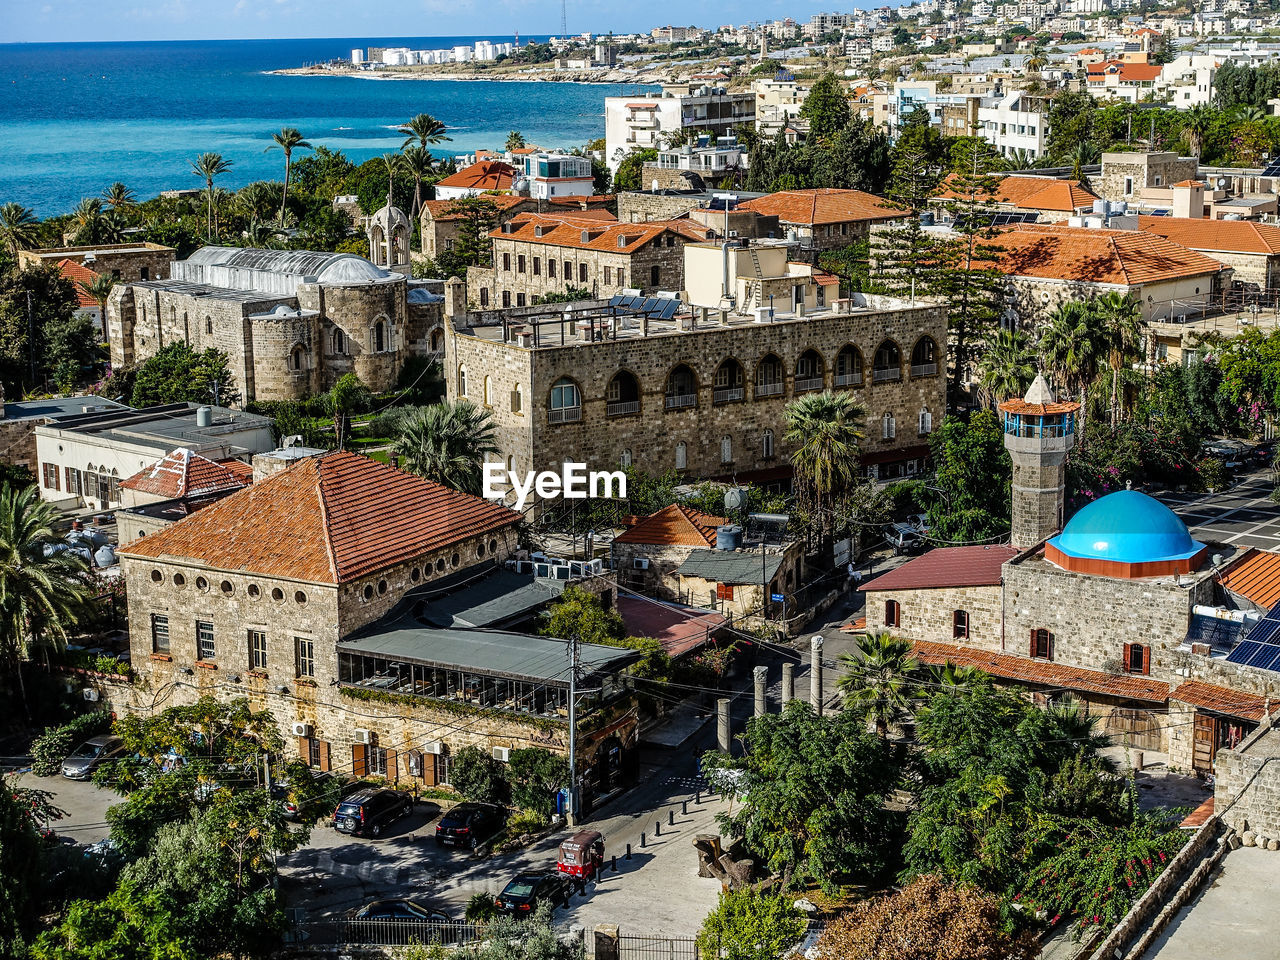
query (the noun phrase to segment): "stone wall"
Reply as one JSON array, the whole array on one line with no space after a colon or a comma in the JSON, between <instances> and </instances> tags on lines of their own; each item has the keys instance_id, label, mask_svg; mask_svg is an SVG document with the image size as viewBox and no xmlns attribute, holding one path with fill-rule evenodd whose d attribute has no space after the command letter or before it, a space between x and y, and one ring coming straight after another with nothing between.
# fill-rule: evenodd
<instances>
[{"instance_id":1,"label":"stone wall","mask_svg":"<svg viewBox=\"0 0 1280 960\"><path fill-rule=\"evenodd\" d=\"M611 546L611 557L621 583L630 589L652 596L670 600L680 600L680 579L674 572L688 557L693 550L701 548L694 546L623 543L615 539ZM643 570L635 567L634 561L640 558L648 559L648 568Z\"/></svg>"},{"instance_id":2,"label":"stone wall","mask_svg":"<svg viewBox=\"0 0 1280 960\"><path fill-rule=\"evenodd\" d=\"M1214 765L1215 780L1214 791L1215 810L1242 835L1247 831L1280 841L1280 733L1268 724L1263 725L1233 749L1218 749Z\"/></svg>"},{"instance_id":3,"label":"stone wall","mask_svg":"<svg viewBox=\"0 0 1280 960\"><path fill-rule=\"evenodd\" d=\"M176 255L175 249L157 244L125 243L19 251L19 265L25 267L40 262L55 264L64 258L83 265L90 252L95 260L88 268L101 275L111 276L124 283L168 278Z\"/></svg>"},{"instance_id":4,"label":"stone wall","mask_svg":"<svg viewBox=\"0 0 1280 960\"><path fill-rule=\"evenodd\" d=\"M674 193L650 193L638 192L623 192L618 195L617 219L622 223L637 223L678 218L699 207L706 201L707 195L702 192Z\"/></svg>"},{"instance_id":5,"label":"stone wall","mask_svg":"<svg viewBox=\"0 0 1280 960\"><path fill-rule=\"evenodd\" d=\"M35 428L44 420L35 418L18 420L8 420L0 419L0 463L25 467L38 475L39 469L36 447Z\"/></svg>"},{"instance_id":6,"label":"stone wall","mask_svg":"<svg viewBox=\"0 0 1280 960\"><path fill-rule=\"evenodd\" d=\"M1101 174L1092 180L1092 187L1103 198L1113 201L1132 200L1137 192L1145 188L1159 186L1170 187L1177 183L1197 177L1198 161L1193 157L1181 158L1172 153L1105 153L1102 158ZM1125 178L1132 179L1133 193L1125 193Z\"/></svg>"},{"instance_id":7,"label":"stone wall","mask_svg":"<svg viewBox=\"0 0 1280 960\"><path fill-rule=\"evenodd\" d=\"M865 611L868 631L888 630L896 635L915 640L957 644L998 653L1002 652L1002 616L1001 587L997 585L986 586L954 587L913 590L867 591ZM967 638L955 638L954 633L954 613L959 610L967 611L969 619L969 634ZM899 603L900 626L890 628L885 621L885 604L890 599ZM1026 653L1020 646L1016 653Z\"/></svg>"}]
</instances>

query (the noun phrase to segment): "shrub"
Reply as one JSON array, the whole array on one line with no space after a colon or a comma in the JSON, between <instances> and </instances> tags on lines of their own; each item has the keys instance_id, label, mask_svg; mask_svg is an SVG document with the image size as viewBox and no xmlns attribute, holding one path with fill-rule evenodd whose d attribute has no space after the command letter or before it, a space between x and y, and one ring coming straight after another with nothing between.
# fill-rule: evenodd
<instances>
[{"instance_id":1,"label":"shrub","mask_svg":"<svg viewBox=\"0 0 1280 960\"><path fill-rule=\"evenodd\" d=\"M49 728L32 742L31 751L33 760L32 769L37 776L51 776L58 773L62 763L76 746L85 740L111 730L112 718L110 711L98 711L82 715L59 727Z\"/></svg>"},{"instance_id":2,"label":"shrub","mask_svg":"<svg viewBox=\"0 0 1280 960\"><path fill-rule=\"evenodd\" d=\"M515 835L539 832L549 824L549 818L541 812L529 809L521 809L509 818L507 826L510 834Z\"/></svg>"},{"instance_id":3,"label":"shrub","mask_svg":"<svg viewBox=\"0 0 1280 960\"><path fill-rule=\"evenodd\" d=\"M752 891L721 893L717 907L704 921L697 939L699 957L721 957L725 960L772 960L785 954L803 935L806 924L789 900L779 895L767 895Z\"/></svg>"},{"instance_id":4,"label":"shrub","mask_svg":"<svg viewBox=\"0 0 1280 960\"><path fill-rule=\"evenodd\" d=\"M483 892L479 892L472 895L467 902L464 914L466 920L473 923L487 921L495 915L496 910L493 895Z\"/></svg>"},{"instance_id":5,"label":"shrub","mask_svg":"<svg viewBox=\"0 0 1280 960\"><path fill-rule=\"evenodd\" d=\"M503 764L478 747L468 746L458 751L455 757L452 784L462 796L471 801L499 804L504 803L509 795L509 789Z\"/></svg>"}]
</instances>

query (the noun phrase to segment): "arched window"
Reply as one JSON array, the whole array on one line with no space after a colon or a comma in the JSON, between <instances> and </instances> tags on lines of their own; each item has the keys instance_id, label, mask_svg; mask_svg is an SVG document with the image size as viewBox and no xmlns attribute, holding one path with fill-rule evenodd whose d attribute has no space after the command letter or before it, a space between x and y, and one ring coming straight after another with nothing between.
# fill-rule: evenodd
<instances>
[{"instance_id":1,"label":"arched window","mask_svg":"<svg viewBox=\"0 0 1280 960\"><path fill-rule=\"evenodd\" d=\"M687 465L687 448L685 442L678 442L675 448L675 469L680 470L686 469Z\"/></svg>"},{"instance_id":2,"label":"arched window","mask_svg":"<svg viewBox=\"0 0 1280 960\"><path fill-rule=\"evenodd\" d=\"M388 351L388 334L386 321L380 319L374 324L373 331L373 344L374 352L380 353Z\"/></svg>"},{"instance_id":3,"label":"arched window","mask_svg":"<svg viewBox=\"0 0 1280 960\"><path fill-rule=\"evenodd\" d=\"M732 441L729 435L721 438L720 447L720 458L722 464L727 464L733 462Z\"/></svg>"},{"instance_id":4,"label":"arched window","mask_svg":"<svg viewBox=\"0 0 1280 960\"><path fill-rule=\"evenodd\" d=\"M507 468L509 474L513 474L515 471L515 464L513 456L509 455L506 462Z\"/></svg>"},{"instance_id":5,"label":"arched window","mask_svg":"<svg viewBox=\"0 0 1280 960\"><path fill-rule=\"evenodd\" d=\"M623 450L620 459L620 466L625 469L631 467L633 462L632 452L629 448Z\"/></svg>"},{"instance_id":6,"label":"arched window","mask_svg":"<svg viewBox=\"0 0 1280 960\"><path fill-rule=\"evenodd\" d=\"M606 392L606 411L608 416L624 416L637 414L640 410L640 395L637 379L629 372L621 369L609 381Z\"/></svg>"},{"instance_id":7,"label":"arched window","mask_svg":"<svg viewBox=\"0 0 1280 960\"><path fill-rule=\"evenodd\" d=\"M825 371L823 359L815 350L810 349L801 354L797 362L794 389L795 393L823 390L825 383Z\"/></svg>"},{"instance_id":8,"label":"arched window","mask_svg":"<svg viewBox=\"0 0 1280 960\"><path fill-rule=\"evenodd\" d=\"M742 401L745 397L745 375L741 365L736 359L730 358L723 361L715 372L713 395L713 403L719 404Z\"/></svg>"},{"instance_id":9,"label":"arched window","mask_svg":"<svg viewBox=\"0 0 1280 960\"><path fill-rule=\"evenodd\" d=\"M210 317L206 317L206 335L213 335L213 322Z\"/></svg>"},{"instance_id":10,"label":"arched window","mask_svg":"<svg viewBox=\"0 0 1280 960\"><path fill-rule=\"evenodd\" d=\"M457 379L458 385L458 393L460 397L467 397L468 393L467 374L465 366L458 367L458 375Z\"/></svg>"},{"instance_id":11,"label":"arched window","mask_svg":"<svg viewBox=\"0 0 1280 960\"><path fill-rule=\"evenodd\" d=\"M834 386L839 387L845 386L856 387L863 385L863 359L859 349L851 345L847 345L837 354Z\"/></svg>"},{"instance_id":12,"label":"arched window","mask_svg":"<svg viewBox=\"0 0 1280 960\"><path fill-rule=\"evenodd\" d=\"M300 345L293 347L290 353L290 369L294 372L300 372L304 371L306 361L304 348Z\"/></svg>"},{"instance_id":13,"label":"arched window","mask_svg":"<svg viewBox=\"0 0 1280 960\"><path fill-rule=\"evenodd\" d=\"M913 347L911 359L911 377L935 375L938 371L937 346L931 337L926 336L919 339Z\"/></svg>"},{"instance_id":14,"label":"arched window","mask_svg":"<svg viewBox=\"0 0 1280 960\"><path fill-rule=\"evenodd\" d=\"M762 457L765 459L772 459L775 455L775 443L773 430L766 428L763 433L762 444Z\"/></svg>"},{"instance_id":15,"label":"arched window","mask_svg":"<svg viewBox=\"0 0 1280 960\"><path fill-rule=\"evenodd\" d=\"M896 438L896 419L892 413L886 412L882 418L882 439L888 440Z\"/></svg>"},{"instance_id":16,"label":"arched window","mask_svg":"<svg viewBox=\"0 0 1280 960\"><path fill-rule=\"evenodd\" d=\"M651 286L657 288L660 284L661 273L659 265L656 264L651 267L651 276L650 280Z\"/></svg>"},{"instance_id":17,"label":"arched window","mask_svg":"<svg viewBox=\"0 0 1280 960\"><path fill-rule=\"evenodd\" d=\"M485 406L491 406L491 377L486 375L483 380L482 387L482 401Z\"/></svg>"},{"instance_id":18,"label":"arched window","mask_svg":"<svg viewBox=\"0 0 1280 960\"><path fill-rule=\"evenodd\" d=\"M336 328L332 331L331 338L331 353L335 355L342 355L346 353L346 342L344 330Z\"/></svg>"},{"instance_id":19,"label":"arched window","mask_svg":"<svg viewBox=\"0 0 1280 960\"><path fill-rule=\"evenodd\" d=\"M440 329L432 330L430 341L430 350L433 352L443 352L443 333Z\"/></svg>"},{"instance_id":20,"label":"arched window","mask_svg":"<svg viewBox=\"0 0 1280 960\"><path fill-rule=\"evenodd\" d=\"M576 422L581 419L581 398L579 388L573 380L567 377L562 377L553 384L550 398L549 421L553 423L561 423Z\"/></svg>"},{"instance_id":21,"label":"arched window","mask_svg":"<svg viewBox=\"0 0 1280 960\"><path fill-rule=\"evenodd\" d=\"M886 627L900 627L900 607L898 601L894 600L885 600L885 606L884 619Z\"/></svg>"},{"instance_id":22,"label":"arched window","mask_svg":"<svg viewBox=\"0 0 1280 960\"><path fill-rule=\"evenodd\" d=\"M511 397L511 411L514 413L522 413L523 407L523 386L518 384L512 392Z\"/></svg>"},{"instance_id":23,"label":"arched window","mask_svg":"<svg viewBox=\"0 0 1280 960\"><path fill-rule=\"evenodd\" d=\"M886 340L877 348L873 361L873 382L884 382L901 380L901 353L898 347L894 342Z\"/></svg>"},{"instance_id":24,"label":"arched window","mask_svg":"<svg viewBox=\"0 0 1280 960\"><path fill-rule=\"evenodd\" d=\"M755 395L758 398L782 395L784 388L784 378L782 361L774 354L770 353L761 359L756 367L755 386Z\"/></svg>"},{"instance_id":25,"label":"arched window","mask_svg":"<svg viewBox=\"0 0 1280 960\"><path fill-rule=\"evenodd\" d=\"M669 375L666 387L665 403L666 409L671 410L694 407L697 403L697 380L692 370L687 365L681 364L674 368Z\"/></svg>"}]
</instances>

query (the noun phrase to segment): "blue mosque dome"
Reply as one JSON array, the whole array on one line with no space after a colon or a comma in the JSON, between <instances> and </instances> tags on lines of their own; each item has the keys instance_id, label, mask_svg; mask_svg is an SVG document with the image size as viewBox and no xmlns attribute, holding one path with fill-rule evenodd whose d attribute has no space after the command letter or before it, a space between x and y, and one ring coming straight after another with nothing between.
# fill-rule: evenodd
<instances>
[{"instance_id":1,"label":"blue mosque dome","mask_svg":"<svg viewBox=\"0 0 1280 960\"><path fill-rule=\"evenodd\" d=\"M1071 518L1060 535L1048 541L1048 557L1071 569L1092 567L1094 571L1125 574L1111 565L1133 567L1140 564L1142 569L1134 569L1128 575L1158 575L1168 572L1188 572L1205 549L1205 545L1192 539L1185 525L1168 507L1151 497L1137 491L1125 490L1107 495L1085 506ZM1077 565L1073 560L1086 562Z\"/></svg>"}]
</instances>

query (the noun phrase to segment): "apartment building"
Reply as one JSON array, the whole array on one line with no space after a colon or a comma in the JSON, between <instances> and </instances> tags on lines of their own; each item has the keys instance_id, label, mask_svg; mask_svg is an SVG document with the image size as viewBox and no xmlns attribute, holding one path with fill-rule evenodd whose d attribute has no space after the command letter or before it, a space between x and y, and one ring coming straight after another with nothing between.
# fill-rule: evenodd
<instances>
[{"instance_id":1,"label":"apartment building","mask_svg":"<svg viewBox=\"0 0 1280 960\"><path fill-rule=\"evenodd\" d=\"M685 130L717 137L732 134L739 125L754 124L756 95L749 91L729 93L724 87L688 83L664 85L659 96L605 97L605 123L606 161L613 172L632 151L666 146L668 136Z\"/></svg>"}]
</instances>

